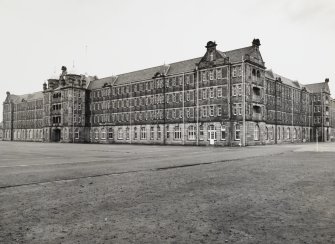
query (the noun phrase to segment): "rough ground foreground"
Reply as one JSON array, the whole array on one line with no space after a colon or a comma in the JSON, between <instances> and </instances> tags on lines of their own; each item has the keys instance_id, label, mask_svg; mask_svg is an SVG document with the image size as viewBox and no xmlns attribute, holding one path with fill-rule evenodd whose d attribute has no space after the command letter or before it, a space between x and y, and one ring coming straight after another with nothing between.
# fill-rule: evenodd
<instances>
[{"instance_id":1,"label":"rough ground foreground","mask_svg":"<svg viewBox=\"0 0 335 244\"><path fill-rule=\"evenodd\" d=\"M234 148L104 145L52 144L0 142L0 243L314 243L335 243L335 144L320 144L318 153L314 144Z\"/></svg>"}]
</instances>

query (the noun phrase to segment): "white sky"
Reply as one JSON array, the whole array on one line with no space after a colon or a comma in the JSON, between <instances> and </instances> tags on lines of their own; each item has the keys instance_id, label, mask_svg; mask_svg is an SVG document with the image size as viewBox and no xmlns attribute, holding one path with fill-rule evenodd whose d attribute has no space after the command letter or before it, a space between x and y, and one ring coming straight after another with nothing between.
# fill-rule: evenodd
<instances>
[{"instance_id":1,"label":"white sky","mask_svg":"<svg viewBox=\"0 0 335 244\"><path fill-rule=\"evenodd\" d=\"M133 71L140 69L202 56L205 52L206 41L213 40L217 42L219 50L224 51L249 46L253 38L259 38L262 44L260 49L267 68L271 68L277 73L305 84L319 82L323 82L326 77L330 78L330 85L333 96L335 96L335 1L331 0L233 0L208 0L204 1L186 0L171 0L167 1L153 0L130 1L126 0L59 0L55 1L47 0L0 0L0 65L1 69L0 84L0 102L4 101L7 91L19 95L42 90L42 85L45 80L56 74L58 76L62 64L72 69L73 61L78 72L103 77ZM0 110L2 120L2 104Z\"/></svg>"}]
</instances>

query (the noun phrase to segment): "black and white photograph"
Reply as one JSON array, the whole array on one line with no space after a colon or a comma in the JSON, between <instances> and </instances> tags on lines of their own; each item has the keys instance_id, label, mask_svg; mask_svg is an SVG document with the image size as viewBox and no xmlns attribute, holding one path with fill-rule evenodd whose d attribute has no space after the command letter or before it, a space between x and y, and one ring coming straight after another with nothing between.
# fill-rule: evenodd
<instances>
[{"instance_id":1,"label":"black and white photograph","mask_svg":"<svg viewBox=\"0 0 335 244\"><path fill-rule=\"evenodd\" d=\"M178 0L0 0L0 244L62 244L157 243L316 244L335 244L335 1L331 0Z\"/></svg>"}]
</instances>

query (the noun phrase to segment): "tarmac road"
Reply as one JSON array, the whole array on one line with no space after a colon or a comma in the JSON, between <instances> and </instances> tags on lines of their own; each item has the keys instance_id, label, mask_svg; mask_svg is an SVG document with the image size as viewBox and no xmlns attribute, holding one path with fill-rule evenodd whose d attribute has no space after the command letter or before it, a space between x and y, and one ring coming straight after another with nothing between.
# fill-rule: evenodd
<instances>
[{"instance_id":1,"label":"tarmac road","mask_svg":"<svg viewBox=\"0 0 335 244\"><path fill-rule=\"evenodd\" d=\"M335 243L335 155L334 144L319 144L318 151L315 144L294 144L236 148L124 145L64 144L21 143L17 142L0 142L0 243Z\"/></svg>"}]
</instances>

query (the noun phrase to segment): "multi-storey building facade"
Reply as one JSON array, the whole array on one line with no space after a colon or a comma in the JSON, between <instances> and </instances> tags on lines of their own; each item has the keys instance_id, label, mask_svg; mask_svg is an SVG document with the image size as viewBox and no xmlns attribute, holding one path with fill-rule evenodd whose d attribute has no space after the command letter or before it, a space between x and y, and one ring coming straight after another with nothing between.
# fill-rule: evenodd
<instances>
[{"instance_id":1,"label":"multi-storey building facade","mask_svg":"<svg viewBox=\"0 0 335 244\"><path fill-rule=\"evenodd\" d=\"M44 83L42 92L21 96L11 95L8 91L3 112L4 140L112 143L175 144L182 145L217 145L226 146L294 142L302 142L314 140L329 141L334 137L334 109L335 102L331 99L327 80L322 83L304 85L276 74L266 68L259 49L260 43L258 39L254 39L251 46L224 52L217 50L215 42L207 42L205 55L201 57L101 79L70 73L63 67L59 79L49 79L48 84Z\"/></svg>"}]
</instances>

